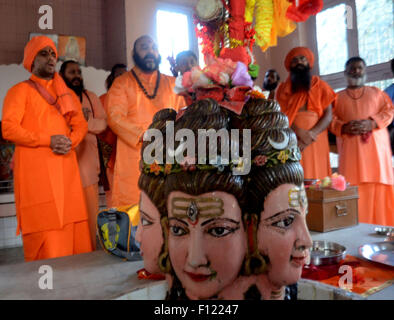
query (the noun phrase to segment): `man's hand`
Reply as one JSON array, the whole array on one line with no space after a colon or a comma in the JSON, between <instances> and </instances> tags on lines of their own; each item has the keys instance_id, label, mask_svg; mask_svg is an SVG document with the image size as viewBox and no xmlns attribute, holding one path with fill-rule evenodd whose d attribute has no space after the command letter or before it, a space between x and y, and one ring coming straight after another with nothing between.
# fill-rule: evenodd
<instances>
[{"instance_id":1,"label":"man's hand","mask_svg":"<svg viewBox=\"0 0 394 320\"><path fill-rule=\"evenodd\" d=\"M300 140L298 140L298 146L301 152L305 151L303 150L308 146L306 145Z\"/></svg>"},{"instance_id":2,"label":"man's hand","mask_svg":"<svg viewBox=\"0 0 394 320\"><path fill-rule=\"evenodd\" d=\"M377 126L375 121L370 119L366 119L368 120L354 120L347 123L342 126L342 134L355 135L362 135L367 133L375 129Z\"/></svg>"},{"instance_id":3,"label":"man's hand","mask_svg":"<svg viewBox=\"0 0 394 320\"><path fill-rule=\"evenodd\" d=\"M358 123L361 133L361 134L365 134L372 131L373 130L377 128L377 125L375 121L370 119L366 119L368 120L363 120L359 121L359 125Z\"/></svg>"},{"instance_id":4,"label":"man's hand","mask_svg":"<svg viewBox=\"0 0 394 320\"><path fill-rule=\"evenodd\" d=\"M88 121L90 117L91 111L89 108L82 108L83 114L86 120L87 121Z\"/></svg>"},{"instance_id":5,"label":"man's hand","mask_svg":"<svg viewBox=\"0 0 394 320\"><path fill-rule=\"evenodd\" d=\"M311 130L306 130L299 128L297 128L296 132L297 138L298 136L299 144L301 142L304 148L305 148L315 141L316 141L317 137L317 135Z\"/></svg>"},{"instance_id":6,"label":"man's hand","mask_svg":"<svg viewBox=\"0 0 394 320\"><path fill-rule=\"evenodd\" d=\"M55 154L64 155L68 154L70 152L72 143L71 144L71 140L67 137L63 135L53 135L55 136L51 136L51 142L50 147Z\"/></svg>"}]
</instances>

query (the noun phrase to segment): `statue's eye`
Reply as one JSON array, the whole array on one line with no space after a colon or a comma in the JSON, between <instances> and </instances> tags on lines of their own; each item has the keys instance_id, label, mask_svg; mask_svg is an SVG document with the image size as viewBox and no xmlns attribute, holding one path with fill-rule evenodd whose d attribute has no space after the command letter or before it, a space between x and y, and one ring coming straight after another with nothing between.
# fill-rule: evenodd
<instances>
[{"instance_id":1,"label":"statue's eye","mask_svg":"<svg viewBox=\"0 0 394 320\"><path fill-rule=\"evenodd\" d=\"M234 229L223 227L213 227L215 228L210 228L207 232L213 236L218 237L223 237L235 231L234 230Z\"/></svg>"},{"instance_id":2,"label":"statue's eye","mask_svg":"<svg viewBox=\"0 0 394 320\"><path fill-rule=\"evenodd\" d=\"M273 226L281 228L286 229L294 222L295 218L295 216L293 215L289 215L285 217L276 222L272 223L272 227Z\"/></svg>"},{"instance_id":3,"label":"statue's eye","mask_svg":"<svg viewBox=\"0 0 394 320\"><path fill-rule=\"evenodd\" d=\"M187 231L181 227L179 226L170 226L170 230L171 234L173 234L175 236L182 236L188 233L187 232Z\"/></svg>"},{"instance_id":4,"label":"statue's eye","mask_svg":"<svg viewBox=\"0 0 394 320\"><path fill-rule=\"evenodd\" d=\"M142 217L141 218L141 225L144 226L148 226L153 224L154 223Z\"/></svg>"}]
</instances>

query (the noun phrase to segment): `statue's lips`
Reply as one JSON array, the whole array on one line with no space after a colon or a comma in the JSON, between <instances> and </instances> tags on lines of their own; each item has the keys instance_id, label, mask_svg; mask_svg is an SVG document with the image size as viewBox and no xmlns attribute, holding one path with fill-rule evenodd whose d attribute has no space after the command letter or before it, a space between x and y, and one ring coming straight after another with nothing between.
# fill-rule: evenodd
<instances>
[{"instance_id":1,"label":"statue's lips","mask_svg":"<svg viewBox=\"0 0 394 320\"><path fill-rule=\"evenodd\" d=\"M290 262L296 267L303 267L306 263L306 258L305 256L297 257L291 256Z\"/></svg>"},{"instance_id":2,"label":"statue's lips","mask_svg":"<svg viewBox=\"0 0 394 320\"><path fill-rule=\"evenodd\" d=\"M198 282L203 282L207 280L212 276L210 275L200 274L196 274L188 272L185 271L185 272L193 281Z\"/></svg>"}]
</instances>

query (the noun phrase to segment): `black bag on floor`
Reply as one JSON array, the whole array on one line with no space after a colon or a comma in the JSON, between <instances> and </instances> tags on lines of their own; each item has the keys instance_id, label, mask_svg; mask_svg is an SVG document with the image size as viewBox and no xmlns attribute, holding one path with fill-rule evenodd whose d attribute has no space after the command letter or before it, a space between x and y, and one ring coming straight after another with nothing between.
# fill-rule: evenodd
<instances>
[{"instance_id":1,"label":"black bag on floor","mask_svg":"<svg viewBox=\"0 0 394 320\"><path fill-rule=\"evenodd\" d=\"M142 260L140 253L140 248L139 244L135 239L136 232L139 219L139 205L131 206L105 209L99 212L97 218L97 232L102 248L108 253L110 253L130 261L137 261Z\"/></svg>"}]
</instances>

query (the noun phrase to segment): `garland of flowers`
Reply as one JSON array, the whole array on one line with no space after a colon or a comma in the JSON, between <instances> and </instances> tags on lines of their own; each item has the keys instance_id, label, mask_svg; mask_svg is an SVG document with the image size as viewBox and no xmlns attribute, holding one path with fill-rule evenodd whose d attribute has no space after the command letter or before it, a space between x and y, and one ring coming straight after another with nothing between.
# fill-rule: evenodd
<instances>
[{"instance_id":1,"label":"garland of flowers","mask_svg":"<svg viewBox=\"0 0 394 320\"><path fill-rule=\"evenodd\" d=\"M222 163L222 158L218 155L216 159L216 164L195 164L197 159L192 159L181 164L177 163L173 164L160 164L155 161L151 164L143 163L142 169L145 174L153 174L157 176L161 174L165 176L175 173L199 171L207 171L216 170L219 172L223 172L227 169L232 170L234 167L236 171L242 172L246 162L248 159L241 158L236 160L232 160L227 164ZM294 162L300 161L301 157L301 153L299 148L296 146L291 148L283 150L277 150L265 155L257 155L252 161L252 165L259 167L273 167L279 164L284 164L289 161Z\"/></svg>"},{"instance_id":2,"label":"garland of flowers","mask_svg":"<svg viewBox=\"0 0 394 320\"><path fill-rule=\"evenodd\" d=\"M256 0L246 0L245 17L245 22L248 23L252 24L254 15L254 11Z\"/></svg>"},{"instance_id":3,"label":"garland of flowers","mask_svg":"<svg viewBox=\"0 0 394 320\"><path fill-rule=\"evenodd\" d=\"M212 34L212 30L209 30L207 26L206 26L201 23L196 15L193 15L193 20L196 27L195 28L196 36L201 39L202 51L204 57L207 56L216 56L215 51L214 45L215 39L215 33ZM202 28L200 29L198 28L198 24L200 24Z\"/></svg>"},{"instance_id":4,"label":"garland of flowers","mask_svg":"<svg viewBox=\"0 0 394 320\"><path fill-rule=\"evenodd\" d=\"M255 36L256 32L254 28L253 27L251 22L246 22L245 25L245 44L247 45L251 52L253 51L253 47L255 43Z\"/></svg>"},{"instance_id":5,"label":"garland of flowers","mask_svg":"<svg viewBox=\"0 0 394 320\"><path fill-rule=\"evenodd\" d=\"M273 0L257 0L256 7L256 23L255 28L256 34L255 36L256 40L256 44L261 47L264 52L267 48L268 49L271 37L271 32L274 20L274 13Z\"/></svg>"}]
</instances>

